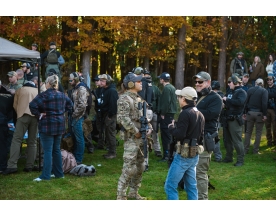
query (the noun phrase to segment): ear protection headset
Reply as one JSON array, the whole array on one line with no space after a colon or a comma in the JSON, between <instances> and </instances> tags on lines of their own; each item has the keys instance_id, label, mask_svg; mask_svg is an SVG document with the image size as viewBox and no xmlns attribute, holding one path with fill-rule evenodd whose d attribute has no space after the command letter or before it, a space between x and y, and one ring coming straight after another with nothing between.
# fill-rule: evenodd
<instances>
[{"instance_id":1,"label":"ear protection headset","mask_svg":"<svg viewBox=\"0 0 276 216\"><path fill-rule=\"evenodd\" d=\"M79 82L80 80L79 76L77 72L73 72L72 75L73 73L74 79L76 82Z\"/></svg>"},{"instance_id":2,"label":"ear protection headset","mask_svg":"<svg viewBox=\"0 0 276 216\"><path fill-rule=\"evenodd\" d=\"M112 81L112 79L110 75L106 74L107 76L106 84L109 85L110 85L110 84Z\"/></svg>"},{"instance_id":3,"label":"ear protection headset","mask_svg":"<svg viewBox=\"0 0 276 216\"><path fill-rule=\"evenodd\" d=\"M273 80L273 84L274 83L276 79L274 75L272 76L271 76Z\"/></svg>"},{"instance_id":4,"label":"ear protection headset","mask_svg":"<svg viewBox=\"0 0 276 216\"><path fill-rule=\"evenodd\" d=\"M135 87L135 82L131 81L129 75L130 74L128 74L123 81L124 85L125 86L129 89L131 89Z\"/></svg>"},{"instance_id":5,"label":"ear protection headset","mask_svg":"<svg viewBox=\"0 0 276 216\"><path fill-rule=\"evenodd\" d=\"M220 90L220 85L219 81L214 80L214 81L211 82L211 85L212 89Z\"/></svg>"},{"instance_id":6,"label":"ear protection headset","mask_svg":"<svg viewBox=\"0 0 276 216\"><path fill-rule=\"evenodd\" d=\"M134 88L135 84L133 81L129 81L128 83L128 87L129 89Z\"/></svg>"}]
</instances>

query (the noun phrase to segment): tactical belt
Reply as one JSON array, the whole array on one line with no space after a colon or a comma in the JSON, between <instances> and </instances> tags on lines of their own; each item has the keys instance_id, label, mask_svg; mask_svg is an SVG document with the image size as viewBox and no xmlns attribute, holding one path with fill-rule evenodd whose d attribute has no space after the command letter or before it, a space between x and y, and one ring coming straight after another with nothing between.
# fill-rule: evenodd
<instances>
[{"instance_id":1,"label":"tactical belt","mask_svg":"<svg viewBox=\"0 0 276 216\"><path fill-rule=\"evenodd\" d=\"M176 153L180 154L182 156L180 157L188 158L192 158L196 156L197 154L198 156L198 145L194 146L190 146L186 143L183 145L180 144L180 142L177 142L176 147Z\"/></svg>"}]
</instances>

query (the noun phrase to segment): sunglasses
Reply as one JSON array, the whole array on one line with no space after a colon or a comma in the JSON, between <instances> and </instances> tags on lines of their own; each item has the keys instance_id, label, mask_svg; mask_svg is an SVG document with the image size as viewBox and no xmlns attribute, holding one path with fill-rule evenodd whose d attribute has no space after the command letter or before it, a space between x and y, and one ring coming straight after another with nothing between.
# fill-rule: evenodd
<instances>
[{"instance_id":1,"label":"sunglasses","mask_svg":"<svg viewBox=\"0 0 276 216\"><path fill-rule=\"evenodd\" d=\"M233 81L228 81L228 84L232 82Z\"/></svg>"},{"instance_id":2,"label":"sunglasses","mask_svg":"<svg viewBox=\"0 0 276 216\"><path fill-rule=\"evenodd\" d=\"M74 81L73 80L69 80L70 83Z\"/></svg>"},{"instance_id":3,"label":"sunglasses","mask_svg":"<svg viewBox=\"0 0 276 216\"><path fill-rule=\"evenodd\" d=\"M199 83L197 84L201 84L205 81L195 81L195 84Z\"/></svg>"}]
</instances>

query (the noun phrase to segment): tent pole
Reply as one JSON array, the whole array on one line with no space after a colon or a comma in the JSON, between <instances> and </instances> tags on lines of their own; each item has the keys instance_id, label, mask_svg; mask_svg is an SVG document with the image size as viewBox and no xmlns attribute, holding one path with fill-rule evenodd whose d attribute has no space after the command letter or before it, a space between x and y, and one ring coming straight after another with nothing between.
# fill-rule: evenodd
<instances>
[{"instance_id":1,"label":"tent pole","mask_svg":"<svg viewBox=\"0 0 276 216\"><path fill-rule=\"evenodd\" d=\"M38 143L39 157L39 169L37 170L41 171L41 150L40 139L40 135L38 138ZM38 95L40 92L40 57L38 61L37 59L38 73Z\"/></svg>"}]
</instances>

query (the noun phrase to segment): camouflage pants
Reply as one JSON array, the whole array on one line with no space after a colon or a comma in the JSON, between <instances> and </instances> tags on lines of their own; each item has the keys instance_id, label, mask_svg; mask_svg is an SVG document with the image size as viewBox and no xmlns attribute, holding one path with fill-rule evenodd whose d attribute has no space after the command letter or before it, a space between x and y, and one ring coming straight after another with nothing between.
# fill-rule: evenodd
<instances>
[{"instance_id":1,"label":"camouflage pants","mask_svg":"<svg viewBox=\"0 0 276 216\"><path fill-rule=\"evenodd\" d=\"M133 134L124 144L124 151L123 158L124 162L121 176L120 177L118 182L117 195L118 196L126 196L126 192L128 188L129 187L131 191L133 191L137 192L141 185L143 170L144 172L144 156L142 152L143 142L142 144L142 139L137 139L133 137Z\"/></svg>"}]
</instances>

